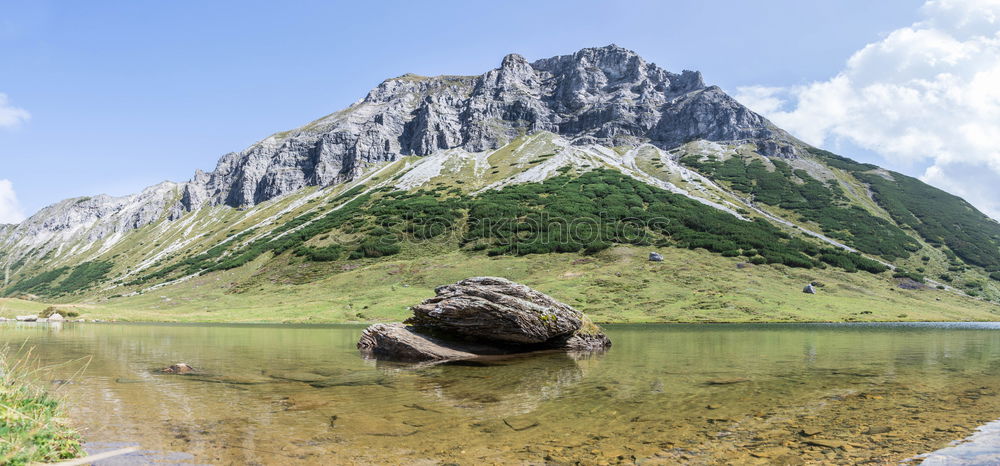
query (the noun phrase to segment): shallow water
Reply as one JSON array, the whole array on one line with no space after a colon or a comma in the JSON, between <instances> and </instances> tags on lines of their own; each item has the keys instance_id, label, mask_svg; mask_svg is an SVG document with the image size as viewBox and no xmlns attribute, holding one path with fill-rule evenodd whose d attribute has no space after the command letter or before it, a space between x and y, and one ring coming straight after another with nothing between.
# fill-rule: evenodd
<instances>
[{"instance_id":1,"label":"shallow water","mask_svg":"<svg viewBox=\"0 0 1000 466\"><path fill-rule=\"evenodd\" d=\"M971 436L958 442L954 445L929 453L920 456L923 466L947 466L976 464L977 465L993 465L1000 464L1000 421L995 421L981 427Z\"/></svg>"},{"instance_id":2,"label":"shallow water","mask_svg":"<svg viewBox=\"0 0 1000 466\"><path fill-rule=\"evenodd\" d=\"M136 444L143 452L101 464L170 463L197 464L440 463L534 463L567 461L677 463L762 463L898 461L941 448L972 433L972 428L1000 417L1000 324L859 324L619 325L606 328L615 346L604 355L546 354L497 362L414 367L364 361L354 348L362 326L180 325L152 324L16 324L0 325L0 344L29 348L37 364L48 367L38 376L64 399L70 418L85 436L93 453ZM194 376L160 374L157 369L184 361L205 373ZM995 454L988 441L982 455Z\"/></svg>"}]
</instances>

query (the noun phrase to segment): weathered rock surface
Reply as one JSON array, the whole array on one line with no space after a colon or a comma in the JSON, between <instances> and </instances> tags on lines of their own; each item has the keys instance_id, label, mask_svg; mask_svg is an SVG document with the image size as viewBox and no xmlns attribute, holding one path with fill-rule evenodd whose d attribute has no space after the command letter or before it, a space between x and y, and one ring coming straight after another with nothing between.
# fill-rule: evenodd
<instances>
[{"instance_id":1,"label":"weathered rock surface","mask_svg":"<svg viewBox=\"0 0 1000 466\"><path fill-rule=\"evenodd\" d=\"M812 294L816 294L816 290L812 283L806 285L803 289L803 293Z\"/></svg>"},{"instance_id":2,"label":"weathered rock surface","mask_svg":"<svg viewBox=\"0 0 1000 466\"><path fill-rule=\"evenodd\" d=\"M438 287L435 291L437 295L412 308L414 316L405 322L414 326L492 341L521 344L543 343L557 337L568 335L579 329L583 322L583 314L573 308L531 288L502 278L492 277L476 277L463 280L457 283Z\"/></svg>"},{"instance_id":3,"label":"weathered rock surface","mask_svg":"<svg viewBox=\"0 0 1000 466\"><path fill-rule=\"evenodd\" d=\"M577 310L529 287L502 278L492 277L474 277L449 285L438 287L435 296L412 308L414 315L404 323L371 325L362 334L357 346L365 356L380 359L415 362L463 359L556 349L571 351L599 351L607 349L612 344L598 327Z\"/></svg>"},{"instance_id":4,"label":"weathered rock surface","mask_svg":"<svg viewBox=\"0 0 1000 466\"><path fill-rule=\"evenodd\" d=\"M648 260L650 261L657 262L661 262L664 260L663 259L662 255L656 252L651 252L649 255Z\"/></svg>"},{"instance_id":5,"label":"weathered rock surface","mask_svg":"<svg viewBox=\"0 0 1000 466\"><path fill-rule=\"evenodd\" d=\"M585 331L577 331L571 335L561 344L561 348L570 351L584 352L597 351L601 351L606 349L611 346L611 341L605 334L599 331L595 333L588 333Z\"/></svg>"},{"instance_id":6,"label":"weathered rock surface","mask_svg":"<svg viewBox=\"0 0 1000 466\"><path fill-rule=\"evenodd\" d=\"M365 329L359 341L358 347L365 356L377 359L390 359L399 361L412 362L465 359L469 359L484 355L494 355L505 354L509 352L497 347L445 340L417 332L411 327L401 323L375 324Z\"/></svg>"}]
</instances>

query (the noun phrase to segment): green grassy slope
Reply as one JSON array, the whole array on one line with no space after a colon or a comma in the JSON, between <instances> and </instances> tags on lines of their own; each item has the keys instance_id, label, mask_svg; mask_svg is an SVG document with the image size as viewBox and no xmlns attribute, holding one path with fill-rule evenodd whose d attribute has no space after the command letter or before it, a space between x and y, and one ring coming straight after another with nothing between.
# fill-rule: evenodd
<instances>
[{"instance_id":1,"label":"green grassy slope","mask_svg":"<svg viewBox=\"0 0 1000 466\"><path fill-rule=\"evenodd\" d=\"M594 255L575 253L493 257L471 252L453 252L419 258L408 257L407 252L396 258L364 261L354 269L330 262L309 270L289 256L271 262L263 259L238 268L211 274L135 296L93 302L75 309L88 319L147 321L216 322L359 322L400 320L409 314L407 307L433 295L433 287L477 275L503 276L532 286L580 309L602 322L666 322L863 321L998 320L1000 307L955 293L934 289L904 290L888 274L848 273L838 269L800 269L776 264L738 268L739 259L714 256L703 250L663 248L664 262L648 262L649 247L617 246ZM802 293L802 286L813 281L822 285L816 295Z\"/></svg>"},{"instance_id":2,"label":"green grassy slope","mask_svg":"<svg viewBox=\"0 0 1000 466\"><path fill-rule=\"evenodd\" d=\"M986 301L1000 298L1000 254L998 225L963 201L909 178L816 150L786 161L758 156L752 146L727 147L693 144L671 155L651 146L614 148L567 146L549 132L519 137L498 151L476 154L453 150L422 158L409 157L379 167L364 179L324 189L311 188L246 210L212 207L136 230L117 243L79 245L80 254L38 259L14 270L2 296L21 297L0 313L43 306L39 301L75 305L84 317L136 320L281 321L365 321L397 318L435 286L472 275L501 275L536 286L607 321L679 321L990 320L995 307ZM743 219L663 188L663 181L742 215ZM844 252L802 231L816 231L858 249L862 254ZM653 249L677 260L672 265L645 263L644 255ZM817 297L801 293L802 287L815 279L827 285ZM929 283L922 290L902 290L901 276ZM770 220L774 214L792 222L792 226ZM900 268L894 272L878 261L889 261ZM962 233L945 236L949 225ZM736 270L736 262L755 266Z\"/></svg>"}]
</instances>

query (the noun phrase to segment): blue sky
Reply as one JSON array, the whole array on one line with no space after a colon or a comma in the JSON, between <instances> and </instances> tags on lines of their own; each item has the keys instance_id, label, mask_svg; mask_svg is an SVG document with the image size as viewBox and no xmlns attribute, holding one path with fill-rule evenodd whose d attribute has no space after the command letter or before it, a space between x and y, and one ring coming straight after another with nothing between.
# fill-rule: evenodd
<instances>
[{"instance_id":1,"label":"blue sky","mask_svg":"<svg viewBox=\"0 0 1000 466\"><path fill-rule=\"evenodd\" d=\"M222 2L105 1L65 2L0 0L0 181L0 198L5 190L15 192L23 215L64 198L105 193L122 196L163 180L185 181L198 169L211 170L222 153L240 150L271 133L295 127L351 104L384 79L410 72L421 74L478 74L497 66L504 55L515 51L533 60L611 43L627 47L669 70L698 69L708 82L753 101L753 105L801 126L803 92L844 72L850 56L900 30L927 20L924 1L902 0L814 2L788 1L519 1L497 2L440 1L430 2ZM917 175L925 174L927 159L879 155L879 145L841 134L832 126L818 133L823 145Z\"/></svg>"}]
</instances>

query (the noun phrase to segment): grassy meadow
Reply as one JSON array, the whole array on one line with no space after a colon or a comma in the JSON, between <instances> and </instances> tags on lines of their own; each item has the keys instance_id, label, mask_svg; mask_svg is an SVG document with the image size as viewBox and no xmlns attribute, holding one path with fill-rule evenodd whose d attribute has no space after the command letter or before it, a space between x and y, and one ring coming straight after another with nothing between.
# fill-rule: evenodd
<instances>
[{"instance_id":1,"label":"grassy meadow","mask_svg":"<svg viewBox=\"0 0 1000 466\"><path fill-rule=\"evenodd\" d=\"M81 314L81 318L126 321L198 322L272 322L309 323L397 321L409 315L408 307L432 295L434 287L472 276L502 276L533 287L582 310L599 322L833 322L856 321L1000 321L1000 306L956 293L928 287L920 290L902 289L889 273L848 272L831 267L823 269L803 269L774 264L737 266L739 259L707 255L705 251L658 247L664 262L648 262L649 248L617 246L593 255L574 253L490 257L480 253L452 252L355 262L305 263L285 258L285 262L258 267L269 259L265 256L238 268L197 277L132 296L55 305ZM48 305L20 300L0 301L0 316L9 317L19 313L40 311ZM818 294L803 294L803 286L816 281Z\"/></svg>"}]
</instances>

